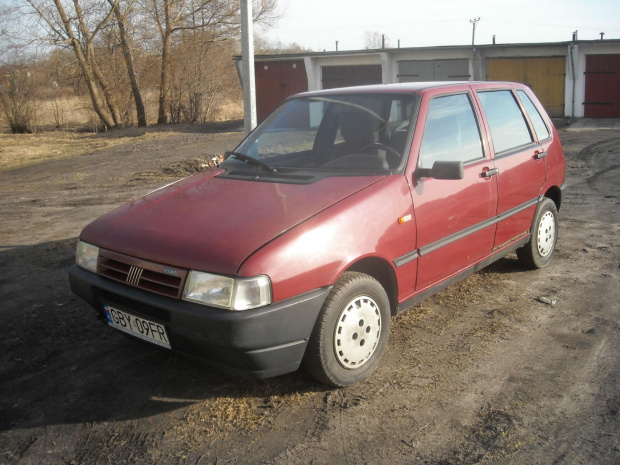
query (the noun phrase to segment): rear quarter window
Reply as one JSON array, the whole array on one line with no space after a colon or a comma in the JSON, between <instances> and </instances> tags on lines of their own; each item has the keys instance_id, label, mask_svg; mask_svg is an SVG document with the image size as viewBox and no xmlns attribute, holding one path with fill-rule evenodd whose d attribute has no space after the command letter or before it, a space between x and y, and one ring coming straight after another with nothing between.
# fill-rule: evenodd
<instances>
[{"instance_id":1,"label":"rear quarter window","mask_svg":"<svg viewBox=\"0 0 620 465\"><path fill-rule=\"evenodd\" d=\"M524 91L518 89L517 93L530 118L539 141L546 140L550 135L549 131L542 117L535 106L531 100Z\"/></svg>"},{"instance_id":2,"label":"rear quarter window","mask_svg":"<svg viewBox=\"0 0 620 465\"><path fill-rule=\"evenodd\" d=\"M478 95L487 119L491 133L494 148L496 153L503 152L533 142L526 120L513 94L510 90L499 90L495 91L479 91Z\"/></svg>"}]
</instances>

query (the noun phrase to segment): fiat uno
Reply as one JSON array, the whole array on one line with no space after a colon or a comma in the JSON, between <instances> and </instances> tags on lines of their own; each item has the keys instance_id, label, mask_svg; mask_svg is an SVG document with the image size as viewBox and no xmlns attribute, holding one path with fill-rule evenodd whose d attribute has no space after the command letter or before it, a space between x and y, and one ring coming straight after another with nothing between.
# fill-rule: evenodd
<instances>
[{"instance_id":1,"label":"fiat uno","mask_svg":"<svg viewBox=\"0 0 620 465\"><path fill-rule=\"evenodd\" d=\"M562 204L566 165L556 129L532 91L522 84L501 82L435 82L356 87L304 93L287 99L217 166L165 187L118 208L89 224L79 236L76 263L68 272L72 291L89 303L109 326L171 351L193 357L229 373L265 378L297 370L302 362L316 379L334 386L350 385L367 377L378 364L388 341L391 317L436 292L514 251L525 267L544 268L551 261L558 236L558 212Z\"/></svg>"}]
</instances>

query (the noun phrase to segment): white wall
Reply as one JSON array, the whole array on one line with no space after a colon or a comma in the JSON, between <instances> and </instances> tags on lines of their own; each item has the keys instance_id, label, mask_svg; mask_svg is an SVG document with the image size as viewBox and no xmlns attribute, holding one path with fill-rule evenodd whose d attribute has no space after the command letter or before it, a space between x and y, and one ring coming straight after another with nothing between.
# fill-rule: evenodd
<instances>
[{"instance_id":1,"label":"white wall","mask_svg":"<svg viewBox=\"0 0 620 465\"><path fill-rule=\"evenodd\" d=\"M573 69L570 55L572 46L568 43L554 44L543 44L511 45L505 44L478 46L476 50L476 71L474 68L472 48L468 47L439 47L412 49L398 49L376 50L348 54L341 52L330 54L295 57L304 59L308 81L308 90L320 90L322 86L321 67L326 66L381 65L383 84L398 82L398 61L409 60L466 59L470 61L470 72L474 79L484 80L487 58L543 57L564 56L566 65L565 72L565 116L583 117L584 113L583 103L585 96L585 62L587 54L620 54L620 42L595 41L586 43L580 42L573 44L572 52L575 60L574 67L575 82L573 84ZM573 113L573 97L575 104Z\"/></svg>"}]
</instances>

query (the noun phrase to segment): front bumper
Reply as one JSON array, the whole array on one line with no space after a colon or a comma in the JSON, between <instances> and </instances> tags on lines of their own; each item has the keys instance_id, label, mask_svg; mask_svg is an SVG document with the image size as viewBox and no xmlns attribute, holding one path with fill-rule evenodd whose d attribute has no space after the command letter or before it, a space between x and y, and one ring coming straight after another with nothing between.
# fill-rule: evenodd
<instances>
[{"instance_id":1,"label":"front bumper","mask_svg":"<svg viewBox=\"0 0 620 465\"><path fill-rule=\"evenodd\" d=\"M165 325L173 351L201 360L225 372L240 376L263 378L274 376L297 370L301 362L311 333L321 308L331 288L321 288L282 302L252 310L240 311L225 310L161 296L112 281L73 265L69 270L69 281L72 292L84 299L104 318L104 303Z\"/></svg>"}]
</instances>

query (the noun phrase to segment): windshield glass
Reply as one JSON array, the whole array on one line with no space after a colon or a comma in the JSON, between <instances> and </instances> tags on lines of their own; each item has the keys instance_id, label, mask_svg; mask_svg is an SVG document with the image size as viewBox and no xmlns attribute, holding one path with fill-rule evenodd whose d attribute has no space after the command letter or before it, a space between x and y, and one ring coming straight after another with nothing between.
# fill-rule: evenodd
<instances>
[{"instance_id":1,"label":"windshield glass","mask_svg":"<svg viewBox=\"0 0 620 465\"><path fill-rule=\"evenodd\" d=\"M414 104L413 96L398 94L359 94L319 96L290 99L281 106L236 148L234 152L257 159L276 169L328 170L343 173L371 172L397 170L404 164L404 153ZM230 167L243 162L241 157L230 157L223 166Z\"/></svg>"}]
</instances>

